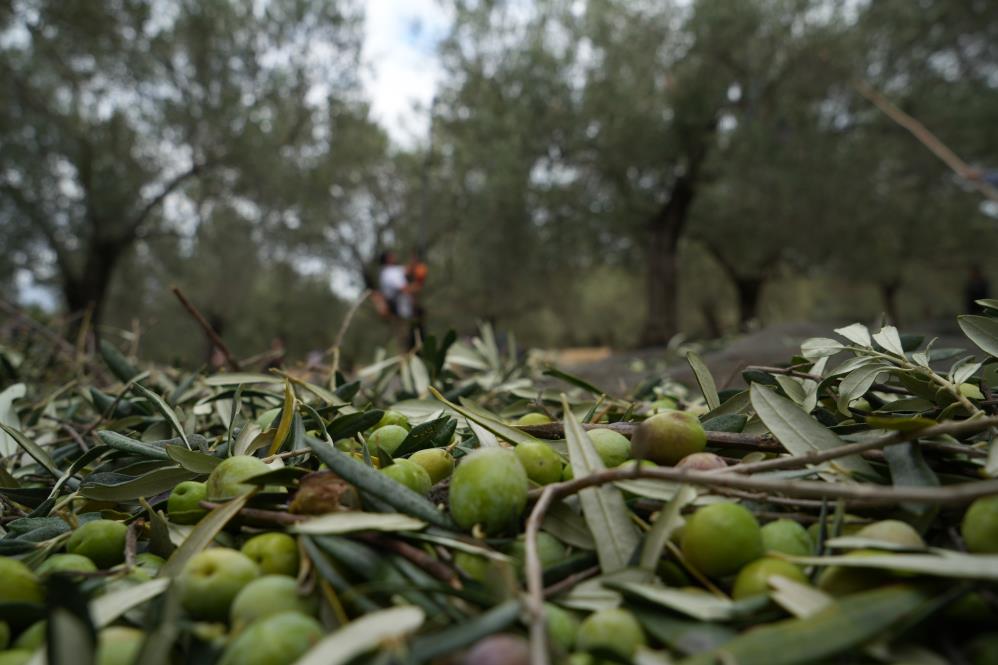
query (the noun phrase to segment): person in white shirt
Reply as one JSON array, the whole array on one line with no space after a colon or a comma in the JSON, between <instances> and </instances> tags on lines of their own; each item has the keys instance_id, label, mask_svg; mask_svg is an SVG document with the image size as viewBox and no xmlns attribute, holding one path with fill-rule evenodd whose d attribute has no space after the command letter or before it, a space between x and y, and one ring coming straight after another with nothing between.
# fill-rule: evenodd
<instances>
[{"instance_id":1,"label":"person in white shirt","mask_svg":"<svg viewBox=\"0 0 998 665\"><path fill-rule=\"evenodd\" d=\"M388 314L406 320L412 319L413 314L413 300L407 291L408 287L408 281L405 267L398 264L394 251L389 250L382 253L380 261L381 265L378 282L378 290L386 305Z\"/></svg>"}]
</instances>

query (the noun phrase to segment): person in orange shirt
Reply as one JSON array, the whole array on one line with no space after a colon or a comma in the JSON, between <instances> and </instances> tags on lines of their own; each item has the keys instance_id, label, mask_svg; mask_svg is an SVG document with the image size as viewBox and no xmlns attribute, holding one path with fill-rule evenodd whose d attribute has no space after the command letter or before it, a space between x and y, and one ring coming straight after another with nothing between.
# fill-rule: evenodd
<instances>
[{"instance_id":1,"label":"person in orange shirt","mask_svg":"<svg viewBox=\"0 0 998 665\"><path fill-rule=\"evenodd\" d=\"M422 259L420 252L414 251L411 255L406 267L407 286L405 290L411 301L412 311L409 341L410 348L415 347L417 336L419 340L425 339L425 310L423 306L421 295L426 283L428 275L428 267Z\"/></svg>"}]
</instances>

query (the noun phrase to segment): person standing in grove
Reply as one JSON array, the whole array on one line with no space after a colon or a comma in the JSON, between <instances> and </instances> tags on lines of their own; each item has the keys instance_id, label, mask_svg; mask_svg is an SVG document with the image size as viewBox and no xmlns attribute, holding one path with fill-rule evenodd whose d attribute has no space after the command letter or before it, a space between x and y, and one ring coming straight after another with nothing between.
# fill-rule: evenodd
<instances>
[{"instance_id":1,"label":"person standing in grove","mask_svg":"<svg viewBox=\"0 0 998 665\"><path fill-rule=\"evenodd\" d=\"M399 264L395 252L387 249L380 256L380 266L377 291L374 295L374 304L379 314L391 324L400 343L407 348L413 348L416 333L414 331L415 306L412 293L414 289L408 278L406 267Z\"/></svg>"}]
</instances>

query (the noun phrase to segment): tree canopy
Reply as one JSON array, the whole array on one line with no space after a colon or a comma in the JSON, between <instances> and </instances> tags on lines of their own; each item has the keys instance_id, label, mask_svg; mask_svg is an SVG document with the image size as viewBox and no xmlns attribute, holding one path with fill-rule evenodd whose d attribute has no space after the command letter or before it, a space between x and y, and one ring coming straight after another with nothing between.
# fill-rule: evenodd
<instances>
[{"instance_id":1,"label":"tree canopy","mask_svg":"<svg viewBox=\"0 0 998 665\"><path fill-rule=\"evenodd\" d=\"M172 282L196 294L206 311L260 333L235 333L257 347L278 328L315 330L299 339L306 348L328 344L332 322L362 287L373 285L375 256L385 247L425 250L432 271L426 301L435 329L492 320L538 344L666 344L677 332L714 336L775 317L889 316L893 320L953 313L968 266L986 261L998 211L860 93L860 85L877 90L919 120L968 163L987 169L998 161L998 12L993 3L934 0L852 3L830 0L652 2L625 0L446 3L452 26L437 48L444 73L430 109L430 133L414 146L401 146L372 118L360 76L364 14L360 2L303 0L287 3L16 0L0 11L0 70L5 102L0 108L0 231L6 251L0 261L0 280L28 271L57 290L66 310L118 326L160 318ZM252 285L285 284L279 304L257 294ZM279 326L265 324L274 311L253 311L263 301L285 313Z\"/></svg>"}]
</instances>

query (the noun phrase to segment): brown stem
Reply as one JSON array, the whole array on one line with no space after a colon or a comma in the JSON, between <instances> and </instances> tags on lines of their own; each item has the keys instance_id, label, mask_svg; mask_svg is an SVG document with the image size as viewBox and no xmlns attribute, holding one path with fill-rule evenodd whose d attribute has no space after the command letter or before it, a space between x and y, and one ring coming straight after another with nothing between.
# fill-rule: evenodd
<instances>
[{"instance_id":1,"label":"brown stem","mask_svg":"<svg viewBox=\"0 0 998 665\"><path fill-rule=\"evenodd\" d=\"M597 565L574 574L570 575L559 581L544 589L543 594L545 598L551 598L561 593L566 590L573 588L576 584L599 574L601 568Z\"/></svg>"},{"instance_id":2,"label":"brown stem","mask_svg":"<svg viewBox=\"0 0 998 665\"><path fill-rule=\"evenodd\" d=\"M418 548L407 543L382 534L372 533L353 534L353 537L379 548L387 549L403 557L424 570L437 579L454 588L459 588L460 584L458 576L452 568Z\"/></svg>"},{"instance_id":3,"label":"brown stem","mask_svg":"<svg viewBox=\"0 0 998 665\"><path fill-rule=\"evenodd\" d=\"M210 324L201 313L183 294L178 287L175 286L171 289L180 302L196 321L211 341L213 345L221 351L227 363L233 371L239 371L241 368L238 362L232 355L224 342Z\"/></svg>"},{"instance_id":4,"label":"brown stem","mask_svg":"<svg viewBox=\"0 0 998 665\"><path fill-rule=\"evenodd\" d=\"M792 497L858 500L871 505L888 505L904 502L951 504L964 504L981 497L998 494L998 479L956 484L938 487L884 486L869 484L847 484L818 481L805 481L752 477L736 474L713 471L697 471L663 467L644 468L633 466L625 469L616 468L588 475L582 478L546 486L543 490L532 490L528 496L539 501L547 491L557 492L554 498L561 498L587 488L612 482L645 478L706 487L732 488L768 494L781 494Z\"/></svg>"},{"instance_id":5,"label":"brown stem","mask_svg":"<svg viewBox=\"0 0 998 665\"><path fill-rule=\"evenodd\" d=\"M768 471L801 468L806 466L886 447L924 437L929 437L947 434L954 435L976 433L993 426L998 426L998 416L989 418L978 418L961 421L951 421L909 432L897 432L874 440L844 445L820 452L814 451L807 454L732 466L719 471L724 472L732 471L741 474L748 474Z\"/></svg>"},{"instance_id":6,"label":"brown stem","mask_svg":"<svg viewBox=\"0 0 998 665\"><path fill-rule=\"evenodd\" d=\"M548 665L549 661L547 642L546 619L543 605L544 601L543 572L537 545L537 539L541 523L558 490L559 485L565 485L565 482L546 486L541 492L540 498L534 506L527 521L525 537L525 572L527 580L528 595L526 604L529 617L530 655L531 665Z\"/></svg>"}]
</instances>

